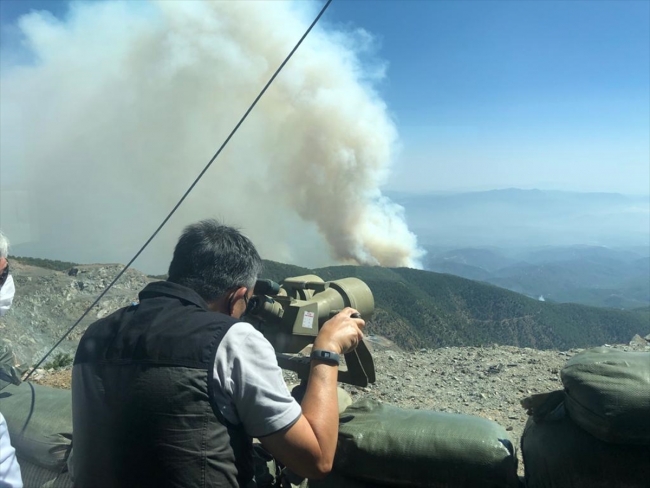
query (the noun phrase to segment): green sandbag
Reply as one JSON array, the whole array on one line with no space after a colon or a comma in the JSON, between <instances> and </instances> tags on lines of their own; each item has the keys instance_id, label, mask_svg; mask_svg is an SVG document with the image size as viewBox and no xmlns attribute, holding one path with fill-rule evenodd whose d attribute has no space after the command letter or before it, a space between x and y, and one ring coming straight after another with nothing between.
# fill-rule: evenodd
<instances>
[{"instance_id":1,"label":"green sandbag","mask_svg":"<svg viewBox=\"0 0 650 488\"><path fill-rule=\"evenodd\" d=\"M61 472L61 470L52 470L41 467L31 463L25 459L18 456L17 458L20 466L23 485L26 488L72 488L73 484L68 472Z\"/></svg>"},{"instance_id":2,"label":"green sandbag","mask_svg":"<svg viewBox=\"0 0 650 488\"><path fill-rule=\"evenodd\" d=\"M529 418L521 439L521 447L525 471L526 488L647 488L650 477L650 448L643 446L608 444L594 437L574 424L566 414L564 406L561 402L554 411L537 421Z\"/></svg>"},{"instance_id":3,"label":"green sandbag","mask_svg":"<svg viewBox=\"0 0 650 488\"><path fill-rule=\"evenodd\" d=\"M51 470L59 470L63 468L72 442L72 428L71 395L70 390L57 389L25 382L19 386L9 385L0 391L0 408L6 420L11 440L18 457L38 466Z\"/></svg>"},{"instance_id":4,"label":"green sandbag","mask_svg":"<svg viewBox=\"0 0 650 488\"><path fill-rule=\"evenodd\" d=\"M575 356L569 360L561 371L561 377L566 393L565 406L568 414L575 423L594 436L606 442L613 443L650 445L650 352L628 352L605 347L588 350Z\"/></svg>"},{"instance_id":5,"label":"green sandbag","mask_svg":"<svg viewBox=\"0 0 650 488\"><path fill-rule=\"evenodd\" d=\"M15 357L11 348L6 342L0 342L0 390L4 389L7 385L12 384L19 385L21 382L21 376L24 371L22 369L15 366Z\"/></svg>"},{"instance_id":6,"label":"green sandbag","mask_svg":"<svg viewBox=\"0 0 650 488\"><path fill-rule=\"evenodd\" d=\"M342 416L334 468L339 474L364 481L393 486L402 486L444 488L506 488L518 486L516 453L504 428L494 422L479 417L422 410L407 410L365 399L350 406Z\"/></svg>"},{"instance_id":7,"label":"green sandbag","mask_svg":"<svg viewBox=\"0 0 650 488\"><path fill-rule=\"evenodd\" d=\"M373 483L360 481L347 477L343 476L336 472L332 472L322 480L308 480L308 488L383 488L390 488L390 485L379 485L373 481Z\"/></svg>"}]
</instances>

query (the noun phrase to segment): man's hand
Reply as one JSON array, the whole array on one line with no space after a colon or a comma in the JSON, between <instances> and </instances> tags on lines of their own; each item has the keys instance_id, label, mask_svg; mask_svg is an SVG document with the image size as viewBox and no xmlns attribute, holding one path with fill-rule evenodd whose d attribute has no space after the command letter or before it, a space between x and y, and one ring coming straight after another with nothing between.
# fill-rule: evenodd
<instances>
[{"instance_id":1,"label":"man's hand","mask_svg":"<svg viewBox=\"0 0 650 488\"><path fill-rule=\"evenodd\" d=\"M349 307L343 310L324 324L314 342L313 348L332 351L338 354L345 354L354 350L363 338L363 334L362 329L365 325L365 321L359 317L358 311ZM356 315L356 317L351 316Z\"/></svg>"}]
</instances>

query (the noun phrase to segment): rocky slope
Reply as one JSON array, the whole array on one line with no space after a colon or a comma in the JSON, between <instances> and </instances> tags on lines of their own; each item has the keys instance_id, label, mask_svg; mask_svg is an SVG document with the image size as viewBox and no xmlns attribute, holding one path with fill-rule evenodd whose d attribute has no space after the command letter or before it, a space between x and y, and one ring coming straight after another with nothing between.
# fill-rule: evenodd
<instances>
[{"instance_id":1,"label":"rocky slope","mask_svg":"<svg viewBox=\"0 0 650 488\"><path fill-rule=\"evenodd\" d=\"M12 262L12 273L16 287L16 295L10 311L0 319L0 340L8 343L21 363L34 364L67 331L122 269L123 265L86 265L74 267L66 272L56 271ZM89 324L119 308L128 305L137 298L137 292L151 280L145 275L135 270L128 270L116 284L73 331L56 351L67 353L73 353L80 337Z\"/></svg>"}]
</instances>

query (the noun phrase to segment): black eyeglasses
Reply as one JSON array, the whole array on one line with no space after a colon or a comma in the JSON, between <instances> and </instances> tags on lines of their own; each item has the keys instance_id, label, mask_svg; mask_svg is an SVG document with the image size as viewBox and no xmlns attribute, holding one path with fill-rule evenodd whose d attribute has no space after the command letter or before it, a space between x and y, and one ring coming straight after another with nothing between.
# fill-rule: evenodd
<instances>
[{"instance_id":1,"label":"black eyeglasses","mask_svg":"<svg viewBox=\"0 0 650 488\"><path fill-rule=\"evenodd\" d=\"M258 298L254 296L249 299L246 295L244 297L246 308L242 316L245 316L253 312L253 311L256 307L258 303Z\"/></svg>"}]
</instances>

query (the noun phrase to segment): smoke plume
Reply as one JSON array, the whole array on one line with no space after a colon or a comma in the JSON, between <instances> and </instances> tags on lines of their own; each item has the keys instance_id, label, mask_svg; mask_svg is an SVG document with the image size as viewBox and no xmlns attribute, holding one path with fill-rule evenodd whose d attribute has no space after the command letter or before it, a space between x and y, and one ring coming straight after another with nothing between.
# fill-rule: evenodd
<instances>
[{"instance_id":1,"label":"smoke plume","mask_svg":"<svg viewBox=\"0 0 650 488\"><path fill-rule=\"evenodd\" d=\"M2 206L3 230L11 237L12 227L30 228L27 249L44 256L79 261L127 261L157 226L201 170L314 17L320 5L306 2L161 1L73 3L64 21L43 12L33 12L19 19L18 26L30 59L2 65L0 125L4 202L13 190L28 204ZM312 266L337 262L417 267L422 253L406 224L402 209L381 194L398 141L396 128L373 86L384 75L381 67L366 65L360 59L373 40L364 30L343 30L322 24L311 33L219 158L136 266L164 272L181 227L200 218L215 217L243 229L266 258Z\"/></svg>"}]
</instances>

